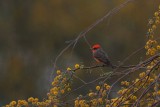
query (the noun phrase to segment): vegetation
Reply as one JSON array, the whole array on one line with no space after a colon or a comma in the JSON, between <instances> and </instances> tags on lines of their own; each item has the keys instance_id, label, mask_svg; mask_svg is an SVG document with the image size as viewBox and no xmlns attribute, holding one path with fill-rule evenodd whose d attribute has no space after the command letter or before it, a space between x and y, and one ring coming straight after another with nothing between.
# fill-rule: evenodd
<instances>
[{"instance_id":1,"label":"vegetation","mask_svg":"<svg viewBox=\"0 0 160 107\"><path fill-rule=\"evenodd\" d=\"M129 65L125 66L120 64L114 69L109 72L107 71L102 75L98 77L92 81L86 82L76 74L78 71L98 69L100 72L100 68L105 68L106 66L104 65L86 66L82 64L75 64L74 67L69 67L64 70L59 70L61 69L56 70L56 73L51 84L52 85L49 91L46 96L42 101L37 98L31 97L26 100L11 101L9 104L5 105L5 107L73 107L71 106L80 107L136 107L152 107L160 105L160 45L159 38L155 38L160 34L156 34L159 29L160 19L160 5L156 12L154 12L154 16L149 20L148 25L149 27L146 35L147 39L146 43L144 47L146 51L146 58L135 65ZM83 93L78 95L73 98L68 97L78 90L80 90L86 86L88 86L91 84L95 84L94 89L88 90L86 95L82 95ZM75 87L71 86L75 83L75 80L81 81L82 85ZM108 83L109 80L115 77L119 77L112 83ZM122 87L117 90L113 90L118 83ZM133 78L130 76L138 72L138 75ZM86 37L86 32L80 36ZM140 51L135 51L132 55L137 53ZM110 96L113 94L110 94L114 92L114 96ZM99 19L97 22L100 23ZM94 25L90 27L93 28ZM86 41L87 43L87 39L85 37ZM114 12L116 11L111 11Z\"/></svg>"}]
</instances>

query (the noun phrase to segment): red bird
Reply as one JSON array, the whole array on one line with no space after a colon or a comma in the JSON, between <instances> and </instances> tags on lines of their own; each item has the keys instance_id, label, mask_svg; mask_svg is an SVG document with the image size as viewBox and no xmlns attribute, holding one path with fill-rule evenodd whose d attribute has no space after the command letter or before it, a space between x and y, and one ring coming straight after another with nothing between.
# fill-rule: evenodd
<instances>
[{"instance_id":1,"label":"red bird","mask_svg":"<svg viewBox=\"0 0 160 107\"><path fill-rule=\"evenodd\" d=\"M110 61L107 54L105 52L101 47L99 44L94 44L96 45L93 45L91 49L92 49L92 53L94 58L97 62L101 62L108 66L112 67L113 69L114 67Z\"/></svg>"}]
</instances>

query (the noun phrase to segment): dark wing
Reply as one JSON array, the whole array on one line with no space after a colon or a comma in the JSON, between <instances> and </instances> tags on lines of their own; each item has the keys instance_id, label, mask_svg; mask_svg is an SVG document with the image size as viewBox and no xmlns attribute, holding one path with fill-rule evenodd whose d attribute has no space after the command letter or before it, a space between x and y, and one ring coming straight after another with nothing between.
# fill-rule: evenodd
<instances>
[{"instance_id":1,"label":"dark wing","mask_svg":"<svg viewBox=\"0 0 160 107\"><path fill-rule=\"evenodd\" d=\"M107 54L101 49L98 49L97 52L94 53L94 57L100 61L101 62L102 62L107 65L112 65Z\"/></svg>"}]
</instances>

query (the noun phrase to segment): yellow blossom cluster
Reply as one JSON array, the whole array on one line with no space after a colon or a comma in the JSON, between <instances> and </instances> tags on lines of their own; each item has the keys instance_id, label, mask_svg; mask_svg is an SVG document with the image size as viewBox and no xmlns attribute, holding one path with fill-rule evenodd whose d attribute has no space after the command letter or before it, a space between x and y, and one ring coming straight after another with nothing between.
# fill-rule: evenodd
<instances>
[{"instance_id":1,"label":"yellow blossom cluster","mask_svg":"<svg viewBox=\"0 0 160 107\"><path fill-rule=\"evenodd\" d=\"M100 86L96 86L96 90L99 91L100 90Z\"/></svg>"},{"instance_id":2,"label":"yellow blossom cluster","mask_svg":"<svg viewBox=\"0 0 160 107\"><path fill-rule=\"evenodd\" d=\"M129 82L127 81L123 81L122 80L121 85L128 86L129 86Z\"/></svg>"},{"instance_id":3,"label":"yellow blossom cluster","mask_svg":"<svg viewBox=\"0 0 160 107\"><path fill-rule=\"evenodd\" d=\"M20 107L24 106L27 107L29 105L27 101L25 100L18 100L18 102L14 101L10 102L10 104L8 105L5 106L7 107Z\"/></svg>"},{"instance_id":4,"label":"yellow blossom cluster","mask_svg":"<svg viewBox=\"0 0 160 107\"><path fill-rule=\"evenodd\" d=\"M105 98L107 94L107 93L109 90L111 86L105 83L104 84L100 86L98 84L95 88L97 92L90 91L88 94L89 98L89 100L81 99L80 101L79 97L75 100L74 105L76 107L93 107L102 106L106 104L107 102L107 100Z\"/></svg>"},{"instance_id":5,"label":"yellow blossom cluster","mask_svg":"<svg viewBox=\"0 0 160 107\"><path fill-rule=\"evenodd\" d=\"M121 85L127 86L125 88L123 87L117 92L118 96L119 97L117 97L110 99L107 98L107 94L111 88L111 86L105 83L102 85L97 85L95 88L96 92L94 92L92 91L88 93L89 99L90 100L85 99L81 99L81 101L78 97L75 101L74 104L75 107L96 107L100 106L109 107L119 107L120 105L124 105L121 107L130 107L130 104L134 104L139 98L143 92L148 87L157 79L157 76L152 73L151 75L152 69L154 67L155 63L151 62L147 67L146 72L144 71L138 74L140 75L134 80L130 82L128 81L121 81ZM154 99L157 97L155 96L160 96L160 85L158 84L157 84L153 87L151 87L151 90L147 93L144 96L139 102L139 106L150 106L156 102L158 101ZM147 103L145 102L146 100L147 102Z\"/></svg>"},{"instance_id":6,"label":"yellow blossom cluster","mask_svg":"<svg viewBox=\"0 0 160 107\"><path fill-rule=\"evenodd\" d=\"M88 105L85 100L80 100L76 99L74 102L74 106L77 107L89 107L89 103Z\"/></svg>"},{"instance_id":7,"label":"yellow blossom cluster","mask_svg":"<svg viewBox=\"0 0 160 107\"><path fill-rule=\"evenodd\" d=\"M160 48L160 45L158 45L157 41L152 39L149 39L146 44L145 49L147 49L147 51L146 55L155 55L157 52L158 51L160 50L159 46Z\"/></svg>"},{"instance_id":8,"label":"yellow blossom cluster","mask_svg":"<svg viewBox=\"0 0 160 107\"><path fill-rule=\"evenodd\" d=\"M151 56L156 54L156 53L160 51L160 45L157 41L157 40L154 39L155 29L156 31L157 27L160 23L160 8L159 6L159 10L154 13L154 17L153 18L149 20L149 24L150 28L148 30L147 35L149 39L148 40L146 43L145 48L147 50L146 55L151 55Z\"/></svg>"},{"instance_id":9,"label":"yellow blossom cluster","mask_svg":"<svg viewBox=\"0 0 160 107\"><path fill-rule=\"evenodd\" d=\"M48 94L47 92L47 98L44 99L46 100L41 101L40 102L38 98L35 98L31 97L27 99L29 100L19 100L16 102L17 101L12 101L7 105L4 107L28 107L32 106L37 107L46 107L50 106L54 107L58 107L58 106L60 102L59 98L61 97L59 96L63 96L66 92L71 91L70 84L71 84L69 80L70 78L71 72L67 72L70 71L72 71L72 69L68 67L67 70L67 71L62 72L61 70L57 70L56 73L56 75L53 80L51 85L52 85L51 89L50 90ZM79 69L80 67L80 65L79 64L75 64L75 69ZM80 105L83 105L83 101L80 101Z\"/></svg>"},{"instance_id":10,"label":"yellow blossom cluster","mask_svg":"<svg viewBox=\"0 0 160 107\"><path fill-rule=\"evenodd\" d=\"M80 100L76 99L74 103L74 106L77 107L97 107L99 105L103 105L103 99L101 98L96 98L92 99L90 101L84 100Z\"/></svg>"}]
</instances>

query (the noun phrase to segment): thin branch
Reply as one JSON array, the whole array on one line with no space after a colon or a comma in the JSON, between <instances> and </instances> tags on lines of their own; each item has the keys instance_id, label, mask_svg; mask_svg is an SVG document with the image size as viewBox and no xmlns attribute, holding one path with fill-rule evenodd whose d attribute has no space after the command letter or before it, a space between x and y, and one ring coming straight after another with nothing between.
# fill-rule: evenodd
<instances>
[{"instance_id":1,"label":"thin branch","mask_svg":"<svg viewBox=\"0 0 160 107\"><path fill-rule=\"evenodd\" d=\"M117 7L114 8L101 18L96 21L96 22L91 25L85 30L81 33L70 43L63 49L55 59L54 64L54 68L53 72L55 70L56 66L56 64L60 56L73 45L74 48L79 39L85 36L87 36L85 35L99 24L105 20L110 16L116 14L119 10L120 12L120 8L121 9L126 6L127 6L127 4L135 0L126 0L126 1ZM52 77L52 76L54 72L51 73L51 79Z\"/></svg>"}]
</instances>

